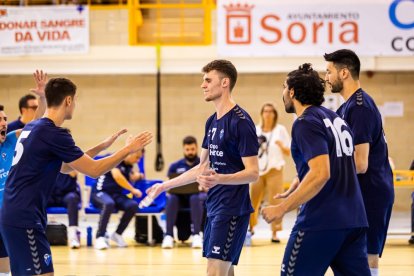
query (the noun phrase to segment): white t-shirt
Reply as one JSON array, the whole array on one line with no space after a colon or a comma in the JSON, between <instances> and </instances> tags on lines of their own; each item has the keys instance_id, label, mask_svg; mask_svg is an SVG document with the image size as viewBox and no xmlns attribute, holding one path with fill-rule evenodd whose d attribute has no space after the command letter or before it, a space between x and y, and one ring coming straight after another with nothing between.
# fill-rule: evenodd
<instances>
[{"instance_id":1,"label":"white t-shirt","mask_svg":"<svg viewBox=\"0 0 414 276\"><path fill-rule=\"evenodd\" d=\"M277 124L274 129L270 132L263 132L260 125L256 125L256 133L258 137L262 135L266 138L266 142L261 143L259 150L259 175L261 176L265 174L270 171L270 169L274 168L278 170L282 169L286 162L285 162L282 150L276 143L277 140L281 141L284 146L290 148L290 144L291 140L286 128L283 125Z\"/></svg>"}]
</instances>

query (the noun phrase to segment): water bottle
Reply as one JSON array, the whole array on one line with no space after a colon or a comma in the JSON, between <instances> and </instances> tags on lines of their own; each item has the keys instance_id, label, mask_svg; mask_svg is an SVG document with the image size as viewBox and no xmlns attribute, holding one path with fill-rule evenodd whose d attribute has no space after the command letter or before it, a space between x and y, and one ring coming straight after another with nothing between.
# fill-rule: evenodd
<instances>
[{"instance_id":1,"label":"water bottle","mask_svg":"<svg viewBox=\"0 0 414 276\"><path fill-rule=\"evenodd\" d=\"M151 196L147 195L139 204L139 209L142 209L147 207L151 205L151 204L154 200Z\"/></svg>"},{"instance_id":2,"label":"water bottle","mask_svg":"<svg viewBox=\"0 0 414 276\"><path fill-rule=\"evenodd\" d=\"M92 246L92 227L88 226L90 227L87 227L87 246L90 246L88 247Z\"/></svg>"}]
</instances>

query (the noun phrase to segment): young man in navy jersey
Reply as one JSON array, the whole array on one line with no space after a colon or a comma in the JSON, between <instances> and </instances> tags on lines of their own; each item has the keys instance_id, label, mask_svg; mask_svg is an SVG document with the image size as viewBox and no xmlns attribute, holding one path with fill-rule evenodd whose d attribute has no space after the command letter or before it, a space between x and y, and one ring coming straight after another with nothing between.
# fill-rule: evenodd
<instances>
[{"instance_id":1,"label":"young man in navy jersey","mask_svg":"<svg viewBox=\"0 0 414 276\"><path fill-rule=\"evenodd\" d=\"M9 127L6 114L2 105L0 105L0 208L1 210L3 199L3 194L7 177L8 177L9 171L11 167L13 156L17 140L21 133L21 129L17 129L13 131L9 131ZM34 119L40 118L43 114L46 108L46 102L44 90L47 80L47 74L37 70L33 75L36 83L36 88L30 91L39 96L39 104L34 114ZM0 231L0 275L7 275L10 270L9 259L4 243L3 238Z\"/></svg>"},{"instance_id":2,"label":"young man in navy jersey","mask_svg":"<svg viewBox=\"0 0 414 276\"><path fill-rule=\"evenodd\" d=\"M325 83L309 64L304 64L296 70L289 73L284 84L283 97L286 113L296 113L298 117L292 128L292 135L291 152L296 165L299 181L286 192L275 196L286 199L278 205L266 207L262 211L263 216L268 223L281 218L289 211L294 210L300 206L300 210L286 247L281 270L281 275L324 275L330 265L336 275L370 275L367 259L366 248L366 234L367 221L363 201L356 174L353 156L354 151L352 134L346 123L333 112L320 106L324 100Z\"/></svg>"},{"instance_id":3,"label":"young man in navy jersey","mask_svg":"<svg viewBox=\"0 0 414 276\"><path fill-rule=\"evenodd\" d=\"M47 83L45 90L47 105L47 110L43 118L32 122L26 125L17 141L11 170L7 179L4 193L3 206L0 212L0 229L10 261L12 275L53 275L53 268L50 247L45 234L47 217L46 210L47 202L59 171L68 172L73 169L93 177L97 177L113 168L129 154L141 149L151 141L151 133L145 132L133 137L127 145L112 155L102 159L94 160L89 156L93 156L113 143L119 135L125 132L125 130L120 131L89 151L85 155L75 144L70 134L65 129L60 127L64 121L72 118L76 101L76 87L70 80L63 78L54 78Z\"/></svg>"},{"instance_id":4,"label":"young man in navy jersey","mask_svg":"<svg viewBox=\"0 0 414 276\"><path fill-rule=\"evenodd\" d=\"M360 60L352 50L342 49L323 56L327 62L325 79L330 86L333 93L340 93L346 102L336 111L338 115L347 122L354 136L355 152L355 161L358 178L366 209L369 227L367 234L368 259L372 275L378 275L379 258L382 254L385 242L394 199L393 177L388 158L388 150L382 124L381 115L374 101L360 86L359 78L360 68Z\"/></svg>"},{"instance_id":5,"label":"young man in navy jersey","mask_svg":"<svg viewBox=\"0 0 414 276\"><path fill-rule=\"evenodd\" d=\"M236 83L237 77L237 71L233 64L226 60L215 60L203 67L204 78L201 87L203 89L205 101L214 103L216 111L206 122L204 138L200 158L200 164L179 176L163 183L155 185L148 190L150 196L155 197L162 192L171 188L185 185L197 181L203 188L208 189L206 204L207 212L207 218L204 232L203 255L208 259L207 268L207 275L234 275L234 265L237 265L249 223L249 217L253 211L249 195L249 183L258 180L258 144L254 124L248 113L235 103L230 95Z\"/></svg>"}]
</instances>

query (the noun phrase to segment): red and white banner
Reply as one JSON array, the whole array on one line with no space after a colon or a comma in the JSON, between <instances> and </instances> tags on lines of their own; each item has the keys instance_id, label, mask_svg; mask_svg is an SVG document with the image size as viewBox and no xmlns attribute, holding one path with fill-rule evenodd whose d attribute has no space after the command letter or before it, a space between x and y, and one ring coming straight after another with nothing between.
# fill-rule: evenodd
<instances>
[{"instance_id":1,"label":"red and white banner","mask_svg":"<svg viewBox=\"0 0 414 276\"><path fill-rule=\"evenodd\" d=\"M309 1L239 0L218 0L217 7L218 15L217 36L218 51L220 55L229 56L320 56L325 53L344 48L354 49L359 55L368 56L414 56L414 0L368 1L353 1L349 3L326 0L313 3Z\"/></svg>"},{"instance_id":2,"label":"red and white banner","mask_svg":"<svg viewBox=\"0 0 414 276\"><path fill-rule=\"evenodd\" d=\"M18 7L0 6L0 56L32 55L61 54L86 53L89 49L89 10L87 6L79 6L70 5L66 6L46 6Z\"/></svg>"}]
</instances>

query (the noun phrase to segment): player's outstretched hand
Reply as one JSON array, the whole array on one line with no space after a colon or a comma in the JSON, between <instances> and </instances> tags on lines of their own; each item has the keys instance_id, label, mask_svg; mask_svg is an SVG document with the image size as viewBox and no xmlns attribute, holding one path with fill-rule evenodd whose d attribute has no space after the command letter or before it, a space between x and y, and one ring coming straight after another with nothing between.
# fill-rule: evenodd
<instances>
[{"instance_id":1,"label":"player's outstretched hand","mask_svg":"<svg viewBox=\"0 0 414 276\"><path fill-rule=\"evenodd\" d=\"M36 88L30 89L30 91L40 97L45 97L45 87L47 83L48 79L47 73L45 73L41 70L35 70L37 71L33 73L34 79L36 83Z\"/></svg>"},{"instance_id":2,"label":"player's outstretched hand","mask_svg":"<svg viewBox=\"0 0 414 276\"><path fill-rule=\"evenodd\" d=\"M153 185L146 190L147 195L154 199L165 190L163 185L161 184L163 183L158 183Z\"/></svg>"},{"instance_id":3,"label":"player's outstretched hand","mask_svg":"<svg viewBox=\"0 0 414 276\"><path fill-rule=\"evenodd\" d=\"M298 177L295 177L292 181L288 190L282 193L278 194L277 194L272 198L276 199L287 198L292 192L296 190L299 185L300 182Z\"/></svg>"},{"instance_id":4,"label":"player's outstretched hand","mask_svg":"<svg viewBox=\"0 0 414 276\"><path fill-rule=\"evenodd\" d=\"M112 135L108 137L103 141L102 140L102 145L104 148L105 149L109 148L118 138L120 136L127 132L127 129L122 129L120 130L119 130L115 133Z\"/></svg>"},{"instance_id":5,"label":"player's outstretched hand","mask_svg":"<svg viewBox=\"0 0 414 276\"><path fill-rule=\"evenodd\" d=\"M142 149L151 142L153 137L152 133L148 132L149 131L145 131L127 140L127 147L128 147L131 153L137 152L138 151Z\"/></svg>"},{"instance_id":6,"label":"player's outstretched hand","mask_svg":"<svg viewBox=\"0 0 414 276\"><path fill-rule=\"evenodd\" d=\"M273 222L275 220L283 218L283 217L285 213L279 204L274 206L272 206L264 207L261 212L261 213L266 222L269 223Z\"/></svg>"},{"instance_id":7,"label":"player's outstretched hand","mask_svg":"<svg viewBox=\"0 0 414 276\"><path fill-rule=\"evenodd\" d=\"M202 174L197 177L197 181L202 188L202 189L207 190L208 190L220 183L219 176L213 169L209 169L209 170Z\"/></svg>"}]
</instances>

